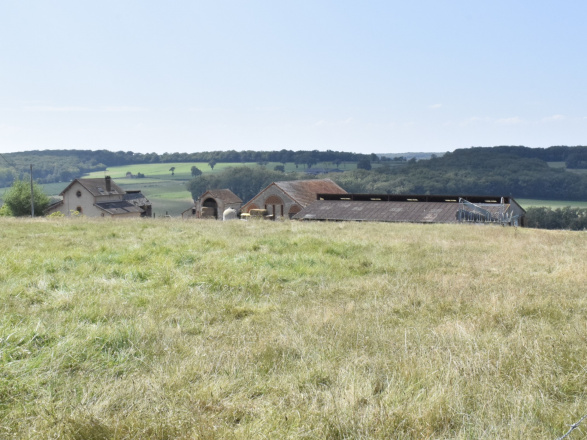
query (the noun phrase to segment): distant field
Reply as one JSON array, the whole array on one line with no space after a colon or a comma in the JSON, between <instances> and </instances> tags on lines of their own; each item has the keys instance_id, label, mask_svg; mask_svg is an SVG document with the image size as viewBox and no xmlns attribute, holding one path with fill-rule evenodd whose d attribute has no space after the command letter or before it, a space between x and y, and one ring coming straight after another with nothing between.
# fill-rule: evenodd
<instances>
[{"instance_id":1,"label":"distant field","mask_svg":"<svg viewBox=\"0 0 587 440\"><path fill-rule=\"evenodd\" d=\"M466 225L426 225L370 223L236 222L168 219L0 219L0 305L0 439L186 439L386 439L556 439L587 411L587 295L587 233ZM568 438L585 438L583 426Z\"/></svg>"},{"instance_id":2,"label":"distant field","mask_svg":"<svg viewBox=\"0 0 587 440\"><path fill-rule=\"evenodd\" d=\"M587 208L587 201L568 201L546 200L524 199L517 199L516 197L516 201L524 208L533 207L542 207L557 208L569 206L579 208Z\"/></svg>"},{"instance_id":3,"label":"distant field","mask_svg":"<svg viewBox=\"0 0 587 440\"><path fill-rule=\"evenodd\" d=\"M191 167L195 165L198 168L204 173L212 173L219 172L227 168L244 166L253 167L260 167L255 163L217 163L212 171L207 163L169 163L165 164L150 164L110 167L105 171L101 171L88 174L84 177L103 177L107 174L116 179L124 178L127 172L131 172L135 175L140 172L148 178L172 180L192 180ZM303 165L299 165L297 169L294 163L287 163L285 167L285 172L303 172L307 168ZM340 170L351 170L356 169L356 163L340 164ZM337 168L331 163L318 163L311 168ZM278 165L282 166L282 163L271 162L264 166L271 171ZM175 167L174 176L171 175L170 167Z\"/></svg>"},{"instance_id":4,"label":"distant field","mask_svg":"<svg viewBox=\"0 0 587 440\"><path fill-rule=\"evenodd\" d=\"M548 162L548 165L553 168L566 168L565 162ZM570 172L578 174L587 174L587 169L565 169L569 172Z\"/></svg>"},{"instance_id":5,"label":"distant field","mask_svg":"<svg viewBox=\"0 0 587 440\"><path fill-rule=\"evenodd\" d=\"M566 168L565 162L547 162L549 166L549 167L556 168Z\"/></svg>"}]
</instances>

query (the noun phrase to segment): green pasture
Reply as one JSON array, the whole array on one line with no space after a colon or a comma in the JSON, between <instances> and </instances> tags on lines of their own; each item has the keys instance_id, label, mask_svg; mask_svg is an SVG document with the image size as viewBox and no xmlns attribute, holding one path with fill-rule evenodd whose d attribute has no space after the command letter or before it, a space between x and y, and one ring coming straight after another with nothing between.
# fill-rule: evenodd
<instances>
[{"instance_id":1,"label":"green pasture","mask_svg":"<svg viewBox=\"0 0 587 440\"><path fill-rule=\"evenodd\" d=\"M536 207L546 207L555 209L570 206L568 207L581 208L587 208L587 201L571 201L549 200L523 199L515 199L523 208Z\"/></svg>"},{"instance_id":2,"label":"green pasture","mask_svg":"<svg viewBox=\"0 0 587 440\"><path fill-rule=\"evenodd\" d=\"M552 168L566 168L566 172L567 171L572 173L579 174L587 174L587 169L567 169L566 166L565 162L548 162L548 165Z\"/></svg>"},{"instance_id":3,"label":"green pasture","mask_svg":"<svg viewBox=\"0 0 587 440\"><path fill-rule=\"evenodd\" d=\"M194 165L204 173L215 173L230 168L245 166L252 167L258 167L263 166L269 170L273 170L275 166L283 166L283 163L273 162L269 162L265 165L261 165L252 162L246 163L217 163L212 170L207 163L197 162L199 163L171 163L143 164L108 167L107 170L90 173L84 176L88 178L97 177L102 177L109 175L118 181L126 177L126 173L130 172L134 175L141 173L145 175L145 179L187 180L192 180L191 169ZM303 172L307 170L306 165L300 165L296 168L295 163L287 163L285 166L285 172ZM356 169L356 163L341 163L338 169L345 170L351 170ZM315 165L311 168L336 168L336 165L328 162L323 162ZM173 166L175 168L173 177L170 170Z\"/></svg>"}]
</instances>

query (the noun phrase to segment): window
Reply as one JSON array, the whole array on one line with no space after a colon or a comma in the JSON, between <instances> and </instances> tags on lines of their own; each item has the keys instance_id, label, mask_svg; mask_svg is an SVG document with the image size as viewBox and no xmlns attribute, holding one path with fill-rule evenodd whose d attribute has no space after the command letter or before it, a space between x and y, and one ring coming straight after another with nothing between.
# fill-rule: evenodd
<instances>
[{"instance_id":1,"label":"window","mask_svg":"<svg viewBox=\"0 0 587 440\"><path fill-rule=\"evenodd\" d=\"M76 209L77 212L79 212L79 214L82 214L82 208L81 206L77 206Z\"/></svg>"},{"instance_id":2,"label":"window","mask_svg":"<svg viewBox=\"0 0 587 440\"><path fill-rule=\"evenodd\" d=\"M76 195L78 198L81 197L82 194L80 190L79 189L76 193Z\"/></svg>"}]
</instances>

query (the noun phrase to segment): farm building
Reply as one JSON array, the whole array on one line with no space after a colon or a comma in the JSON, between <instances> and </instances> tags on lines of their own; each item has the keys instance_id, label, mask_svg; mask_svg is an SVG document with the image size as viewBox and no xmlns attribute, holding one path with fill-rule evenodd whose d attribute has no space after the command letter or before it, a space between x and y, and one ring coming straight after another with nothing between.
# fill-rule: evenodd
<instances>
[{"instance_id":1,"label":"farm building","mask_svg":"<svg viewBox=\"0 0 587 440\"><path fill-rule=\"evenodd\" d=\"M222 215L225 210L229 208L234 209L238 214L241 210L242 200L229 189L215 189L213 190L209 190L204 193L197 199L192 207L182 212L182 218L207 218L222 219Z\"/></svg>"},{"instance_id":2,"label":"farm building","mask_svg":"<svg viewBox=\"0 0 587 440\"><path fill-rule=\"evenodd\" d=\"M309 205L317 201L317 196L319 193L342 194L347 194L347 192L330 179L316 179L312 180L302 180L282 181L274 182L269 185L247 203L243 207L242 211L246 213L253 209L266 209L269 215L275 218L288 216L290 219L296 214Z\"/></svg>"},{"instance_id":3,"label":"farm building","mask_svg":"<svg viewBox=\"0 0 587 440\"><path fill-rule=\"evenodd\" d=\"M383 194L318 194L316 202L306 207L292 218L304 220L402 222L425 223L457 223L461 222L494 223L517 225L523 226L525 211L512 197L490 196L395 195Z\"/></svg>"},{"instance_id":4,"label":"farm building","mask_svg":"<svg viewBox=\"0 0 587 440\"><path fill-rule=\"evenodd\" d=\"M125 191L113 182L109 175L104 178L74 179L60 194L62 200L49 206L45 214L60 212L68 217L73 211L89 217L128 217L151 216L151 202L139 191Z\"/></svg>"}]
</instances>

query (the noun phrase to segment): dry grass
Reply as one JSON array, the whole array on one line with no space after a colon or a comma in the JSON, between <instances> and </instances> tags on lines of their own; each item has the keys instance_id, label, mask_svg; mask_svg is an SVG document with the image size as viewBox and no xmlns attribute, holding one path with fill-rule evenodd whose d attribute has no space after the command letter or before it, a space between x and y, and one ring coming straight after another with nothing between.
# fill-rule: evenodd
<instances>
[{"instance_id":1,"label":"dry grass","mask_svg":"<svg viewBox=\"0 0 587 440\"><path fill-rule=\"evenodd\" d=\"M0 438L120 439L379 438L419 439L424 438L555 438L587 411L587 260L586 233L492 227L341 223L170 221L15 220L3 218L0 222L0 308Z\"/></svg>"}]
</instances>

